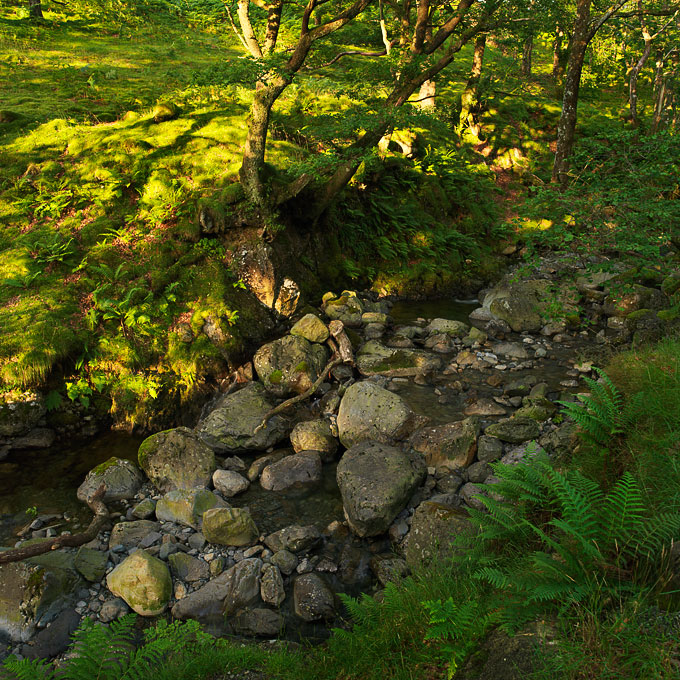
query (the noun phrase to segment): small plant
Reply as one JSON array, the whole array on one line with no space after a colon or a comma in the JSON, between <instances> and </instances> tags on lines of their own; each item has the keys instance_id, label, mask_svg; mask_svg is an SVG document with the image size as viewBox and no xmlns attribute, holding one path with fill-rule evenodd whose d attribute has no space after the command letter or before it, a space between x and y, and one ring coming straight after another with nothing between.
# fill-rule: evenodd
<instances>
[{"instance_id":1,"label":"small plant","mask_svg":"<svg viewBox=\"0 0 680 680\"><path fill-rule=\"evenodd\" d=\"M32 506L28 508L27 508L25 512L26 514L27 515L33 518L37 517L38 513L38 511L37 506Z\"/></svg>"}]
</instances>

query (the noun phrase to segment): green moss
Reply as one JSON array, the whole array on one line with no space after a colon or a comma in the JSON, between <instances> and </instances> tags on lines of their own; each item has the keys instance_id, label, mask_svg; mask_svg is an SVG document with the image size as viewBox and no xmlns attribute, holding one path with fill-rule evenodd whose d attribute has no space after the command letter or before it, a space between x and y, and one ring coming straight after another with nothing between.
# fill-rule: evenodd
<instances>
[{"instance_id":1,"label":"green moss","mask_svg":"<svg viewBox=\"0 0 680 680\"><path fill-rule=\"evenodd\" d=\"M640 309L629 313L626 317L626 319L635 322L655 315L655 312L649 309Z\"/></svg>"},{"instance_id":2,"label":"green moss","mask_svg":"<svg viewBox=\"0 0 680 680\"><path fill-rule=\"evenodd\" d=\"M268 381L272 384L277 385L281 384L283 378L283 374L281 370L274 370L268 377Z\"/></svg>"},{"instance_id":3,"label":"green moss","mask_svg":"<svg viewBox=\"0 0 680 680\"><path fill-rule=\"evenodd\" d=\"M307 372L309 369L308 365L306 361L301 361L293 370L294 373L303 372Z\"/></svg>"},{"instance_id":4,"label":"green moss","mask_svg":"<svg viewBox=\"0 0 680 680\"><path fill-rule=\"evenodd\" d=\"M112 457L95 467L93 470L94 475L101 475L108 469L117 465L119 461L116 457Z\"/></svg>"},{"instance_id":5,"label":"green moss","mask_svg":"<svg viewBox=\"0 0 680 680\"><path fill-rule=\"evenodd\" d=\"M656 313L657 318L662 321L668 322L669 321L674 321L680 317L680 309L676 307L668 309L661 310Z\"/></svg>"}]
</instances>

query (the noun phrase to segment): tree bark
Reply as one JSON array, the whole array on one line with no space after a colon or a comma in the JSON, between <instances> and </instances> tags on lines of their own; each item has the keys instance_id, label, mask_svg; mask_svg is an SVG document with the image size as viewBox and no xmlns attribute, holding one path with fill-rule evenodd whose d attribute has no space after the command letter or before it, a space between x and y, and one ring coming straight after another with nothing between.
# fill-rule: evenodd
<instances>
[{"instance_id":1,"label":"tree bark","mask_svg":"<svg viewBox=\"0 0 680 680\"><path fill-rule=\"evenodd\" d=\"M554 82L559 86L562 82L564 77L566 65L566 56L569 51L564 49L564 41L565 37L564 30L558 25L556 25L553 43L553 58L552 75Z\"/></svg>"},{"instance_id":2,"label":"tree bark","mask_svg":"<svg viewBox=\"0 0 680 680\"><path fill-rule=\"evenodd\" d=\"M577 11L566 74L562 104L562 110L557 133L557 143L551 181L558 184L565 189L568 182L569 162L573 147L577 117L578 100L582 70L586 51L590 40L589 30L590 12L592 0L577 0Z\"/></svg>"},{"instance_id":3,"label":"tree bark","mask_svg":"<svg viewBox=\"0 0 680 680\"><path fill-rule=\"evenodd\" d=\"M473 53L473 61L469 77L464 91L461 98L461 110L457 132L460 136L467 126L474 137L479 139L480 128L479 124L474 114L474 109L477 105L479 93L479 84L481 76L487 39L487 33L477 35Z\"/></svg>"},{"instance_id":4,"label":"tree bark","mask_svg":"<svg viewBox=\"0 0 680 680\"><path fill-rule=\"evenodd\" d=\"M629 100L630 120L633 125L637 125L638 121L637 101L638 103L637 86L639 75L651 52L652 44L648 34L645 32L645 46L641 56L631 70L629 80Z\"/></svg>"},{"instance_id":5,"label":"tree bark","mask_svg":"<svg viewBox=\"0 0 680 680\"><path fill-rule=\"evenodd\" d=\"M32 19L44 19L41 4L41 0L28 0L29 8L29 17Z\"/></svg>"},{"instance_id":6,"label":"tree bark","mask_svg":"<svg viewBox=\"0 0 680 680\"><path fill-rule=\"evenodd\" d=\"M531 35L526 38L523 45L522 62L521 72L524 77L530 77L532 72L532 58L534 39L533 35Z\"/></svg>"},{"instance_id":7,"label":"tree bark","mask_svg":"<svg viewBox=\"0 0 680 680\"><path fill-rule=\"evenodd\" d=\"M433 110L435 107L436 84L434 80L427 80L421 85L418 97L418 105L421 110Z\"/></svg>"}]
</instances>

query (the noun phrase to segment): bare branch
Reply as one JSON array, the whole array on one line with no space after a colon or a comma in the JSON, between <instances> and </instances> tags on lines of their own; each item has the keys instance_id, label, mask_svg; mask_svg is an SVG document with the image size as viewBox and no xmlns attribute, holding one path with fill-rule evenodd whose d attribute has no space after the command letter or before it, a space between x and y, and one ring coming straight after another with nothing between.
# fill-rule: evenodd
<instances>
[{"instance_id":1,"label":"bare branch","mask_svg":"<svg viewBox=\"0 0 680 680\"><path fill-rule=\"evenodd\" d=\"M386 56L387 52L385 49L379 52L359 51L347 51L339 53L331 60L323 64L316 67L305 67L306 70L316 71L327 67L335 63L346 56L360 56L377 57Z\"/></svg>"},{"instance_id":2,"label":"bare branch","mask_svg":"<svg viewBox=\"0 0 680 680\"><path fill-rule=\"evenodd\" d=\"M238 0L237 11L246 46L251 55L256 58L262 58L263 54L250 20L249 11L249 4L250 0Z\"/></svg>"}]
</instances>

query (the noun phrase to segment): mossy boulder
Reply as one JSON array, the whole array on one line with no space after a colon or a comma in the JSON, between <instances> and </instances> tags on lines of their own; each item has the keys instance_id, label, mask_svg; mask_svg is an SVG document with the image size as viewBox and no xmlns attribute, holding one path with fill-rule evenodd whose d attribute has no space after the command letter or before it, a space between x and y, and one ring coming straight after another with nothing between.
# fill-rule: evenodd
<instances>
[{"instance_id":1,"label":"mossy boulder","mask_svg":"<svg viewBox=\"0 0 680 680\"><path fill-rule=\"evenodd\" d=\"M205 487L209 485L216 466L214 452L192 430L183 427L160 432L149 437L142 442L138 452L139 465L154 485L162 492L178 489L189 489L197 487Z\"/></svg>"},{"instance_id":2,"label":"mossy boulder","mask_svg":"<svg viewBox=\"0 0 680 680\"><path fill-rule=\"evenodd\" d=\"M75 569L88 581L94 583L99 583L105 575L107 566L108 556L106 552L89 548L82 546L78 551L74 560Z\"/></svg>"},{"instance_id":3,"label":"mossy boulder","mask_svg":"<svg viewBox=\"0 0 680 680\"><path fill-rule=\"evenodd\" d=\"M429 335L446 334L451 337L462 338L470 332L470 327L466 324L459 321L440 318L434 318L425 329Z\"/></svg>"},{"instance_id":4,"label":"mossy boulder","mask_svg":"<svg viewBox=\"0 0 680 680\"><path fill-rule=\"evenodd\" d=\"M142 616L155 616L161 614L165 610L172 595L172 581L167 564L143 550L136 550L111 571L107 578L107 587L115 595L121 598L138 614Z\"/></svg>"},{"instance_id":5,"label":"mossy boulder","mask_svg":"<svg viewBox=\"0 0 680 680\"><path fill-rule=\"evenodd\" d=\"M149 520L121 521L113 526L109 540L109 545L111 548L117 545L121 545L128 549L139 546L142 540L151 533L159 531L160 523Z\"/></svg>"},{"instance_id":6,"label":"mossy boulder","mask_svg":"<svg viewBox=\"0 0 680 680\"><path fill-rule=\"evenodd\" d=\"M143 481L143 475L137 466L131 461L115 457L111 457L106 461L92 469L87 475L84 481L77 490L77 498L83 502L88 502L103 482L106 486L103 501L107 502L133 498L140 488Z\"/></svg>"},{"instance_id":7,"label":"mossy boulder","mask_svg":"<svg viewBox=\"0 0 680 680\"><path fill-rule=\"evenodd\" d=\"M557 412L557 408L554 403L547 399L542 397L531 397L524 399L522 407L515 412L513 418L522 418L526 417L534 420L538 422L543 422L549 419Z\"/></svg>"},{"instance_id":8,"label":"mossy boulder","mask_svg":"<svg viewBox=\"0 0 680 680\"><path fill-rule=\"evenodd\" d=\"M208 416L196 427L196 433L210 448L219 453L233 453L265 450L283 440L290 430L287 421L280 416L275 416L267 421L266 426L257 432L254 431L261 423L265 414L278 403L260 382L252 382L240 390L221 398Z\"/></svg>"},{"instance_id":9,"label":"mossy boulder","mask_svg":"<svg viewBox=\"0 0 680 680\"><path fill-rule=\"evenodd\" d=\"M348 388L342 398L337 417L337 424L341 443L348 448L367 440L388 443L404 438L422 421L401 397L369 381L355 383Z\"/></svg>"},{"instance_id":10,"label":"mossy boulder","mask_svg":"<svg viewBox=\"0 0 680 680\"><path fill-rule=\"evenodd\" d=\"M501 440L509 443L518 444L535 439L540 435L540 428L537 422L533 418L519 416L505 419L486 427L485 434L496 437Z\"/></svg>"},{"instance_id":11,"label":"mossy boulder","mask_svg":"<svg viewBox=\"0 0 680 680\"><path fill-rule=\"evenodd\" d=\"M165 122L174 119L179 113L179 109L173 102L158 102L154 108L152 114L154 122L157 123Z\"/></svg>"},{"instance_id":12,"label":"mossy boulder","mask_svg":"<svg viewBox=\"0 0 680 680\"><path fill-rule=\"evenodd\" d=\"M257 541L259 534L258 530L247 508L214 508L204 512L202 530L207 541L211 543L237 547L251 545Z\"/></svg>"},{"instance_id":13,"label":"mossy boulder","mask_svg":"<svg viewBox=\"0 0 680 680\"><path fill-rule=\"evenodd\" d=\"M410 446L416 451L423 455L428 466L447 467L451 469L465 467L473 462L477 448L477 439L480 429L479 421L474 417L470 417L461 421L433 427L423 427L413 433L409 439Z\"/></svg>"},{"instance_id":14,"label":"mossy boulder","mask_svg":"<svg viewBox=\"0 0 680 680\"><path fill-rule=\"evenodd\" d=\"M323 309L326 315L332 320L340 320L347 326L357 328L361 326L362 322L362 316L364 312L364 305L354 291L344 291L338 298L328 294L323 295Z\"/></svg>"},{"instance_id":15,"label":"mossy boulder","mask_svg":"<svg viewBox=\"0 0 680 680\"><path fill-rule=\"evenodd\" d=\"M261 346L252 360L258 376L267 390L279 397L285 397L291 394L301 394L310 388L322 372L326 364L328 356L326 348L316 343L311 343L303 337L293 335L289 335Z\"/></svg>"},{"instance_id":16,"label":"mossy boulder","mask_svg":"<svg viewBox=\"0 0 680 680\"><path fill-rule=\"evenodd\" d=\"M604 312L607 316L622 317L629 317L632 312L636 312L640 310L658 310L662 309L668 305L668 297L658 289L637 285L627 286L627 287L620 292L613 292L604 300Z\"/></svg>"},{"instance_id":17,"label":"mossy boulder","mask_svg":"<svg viewBox=\"0 0 680 680\"><path fill-rule=\"evenodd\" d=\"M293 325L290 332L291 335L301 337L312 343L323 343L329 338L329 328L314 314L308 313Z\"/></svg>"},{"instance_id":18,"label":"mossy boulder","mask_svg":"<svg viewBox=\"0 0 680 680\"><path fill-rule=\"evenodd\" d=\"M0 397L0 437L14 437L26 434L36 426L46 413L46 409L42 396L34 392L18 393L16 394L11 392Z\"/></svg>"},{"instance_id":19,"label":"mossy boulder","mask_svg":"<svg viewBox=\"0 0 680 680\"><path fill-rule=\"evenodd\" d=\"M360 347L357 353L356 363L359 370L364 376L379 375L390 377L407 377L434 372L441 368L441 359L429 353L421 350L399 349L387 347L375 340L370 340Z\"/></svg>"},{"instance_id":20,"label":"mossy boulder","mask_svg":"<svg viewBox=\"0 0 680 680\"><path fill-rule=\"evenodd\" d=\"M426 468L421 458L393 447L371 441L367 441L352 447L342 457L337 469L337 480L343 500L343 507L351 529L360 537L375 536L385 532L399 512L403 509L411 496L426 477Z\"/></svg>"},{"instance_id":21,"label":"mossy boulder","mask_svg":"<svg viewBox=\"0 0 680 680\"><path fill-rule=\"evenodd\" d=\"M167 521L199 529L204 512L215 507L226 507L225 503L209 490L198 488L194 489L177 489L169 492L159 499L156 505L156 517L161 521Z\"/></svg>"},{"instance_id":22,"label":"mossy boulder","mask_svg":"<svg viewBox=\"0 0 680 680\"><path fill-rule=\"evenodd\" d=\"M315 451L319 452L324 460L331 460L337 452L339 444L337 439L333 436L329 422L325 420L314 420L297 423L290 435L290 441L296 453L303 451Z\"/></svg>"}]
</instances>

